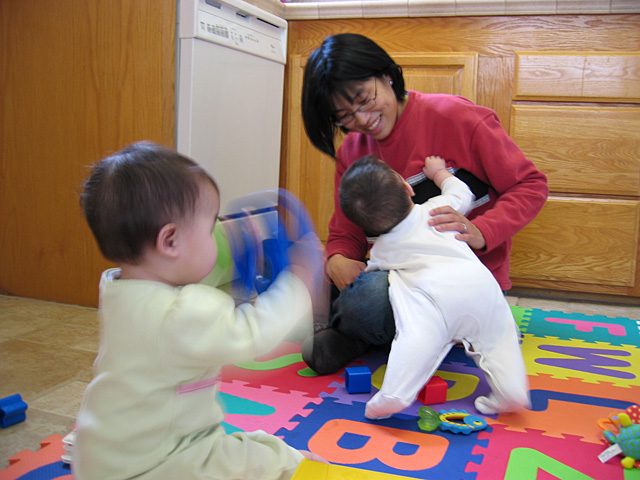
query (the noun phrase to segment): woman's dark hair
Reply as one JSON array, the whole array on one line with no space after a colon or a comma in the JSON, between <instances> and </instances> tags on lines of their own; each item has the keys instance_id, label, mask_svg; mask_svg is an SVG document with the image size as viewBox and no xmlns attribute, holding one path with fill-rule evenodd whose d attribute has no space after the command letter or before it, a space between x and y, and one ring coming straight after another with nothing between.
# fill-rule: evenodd
<instances>
[{"instance_id":1,"label":"woman's dark hair","mask_svg":"<svg viewBox=\"0 0 640 480\"><path fill-rule=\"evenodd\" d=\"M368 236L377 236L388 232L405 218L411 210L413 203L405 188L403 178L387 164L373 155L369 155L359 159L352 164L342 176L339 189L339 201L341 210L349 220L364 230Z\"/></svg>"},{"instance_id":2,"label":"woman's dark hair","mask_svg":"<svg viewBox=\"0 0 640 480\"><path fill-rule=\"evenodd\" d=\"M139 142L131 145L100 161L93 167L89 176L82 185L83 189L79 196L84 215L104 257L116 263L125 262L135 264L140 260L146 247L155 243L158 234L164 225L194 215L202 182L209 182L218 190L214 180L194 161L170 149L148 142Z\"/></svg>"},{"instance_id":3,"label":"woman's dark hair","mask_svg":"<svg viewBox=\"0 0 640 480\"><path fill-rule=\"evenodd\" d=\"M339 127L346 133L346 128L336 126L335 121L333 101L337 94L348 100L352 100L346 91L352 82L388 75L393 82L392 87L398 101L403 101L406 94L402 70L383 49L367 37L357 34L346 33L334 35L326 38L320 47L312 52L305 67L302 94L302 113L304 125L308 136L313 145L321 151L335 158L334 138Z\"/></svg>"}]
</instances>

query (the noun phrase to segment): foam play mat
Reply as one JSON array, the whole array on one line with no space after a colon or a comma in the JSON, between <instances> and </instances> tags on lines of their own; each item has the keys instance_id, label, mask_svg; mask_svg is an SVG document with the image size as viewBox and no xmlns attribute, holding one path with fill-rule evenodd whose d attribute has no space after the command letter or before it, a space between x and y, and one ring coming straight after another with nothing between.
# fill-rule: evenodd
<instances>
[{"instance_id":1,"label":"foam play mat","mask_svg":"<svg viewBox=\"0 0 640 480\"><path fill-rule=\"evenodd\" d=\"M530 383L532 404L530 409L516 414L485 416L486 428L465 435L439 429L428 432L418 428L418 409L423 405L418 401L401 413L383 421L369 421L364 416L365 403L377 390L383 376L386 354L380 350L366 354L351 364L370 368L373 387L370 393L348 393L345 384L345 369L331 376L317 377L302 362L298 344L286 343L270 354L246 364L230 366L223 370L220 396L227 412L225 427L228 432L239 430L262 430L277 435L296 448L310 450L326 458L332 465L303 461L294 479L380 479L413 478L435 480L640 480L640 468L625 469L621 464L622 453L602 462L598 456L609 447L599 423L640 403L640 321L511 307L523 333L522 348ZM431 405L435 410L463 410L479 416L473 405L474 398L489 391L481 372L461 347L455 347L435 374L447 382L446 403ZM70 469L59 460L63 450L60 436L53 436L44 440L39 452L24 451L11 458L11 465L0 473L2 480L71 479Z\"/></svg>"}]
</instances>

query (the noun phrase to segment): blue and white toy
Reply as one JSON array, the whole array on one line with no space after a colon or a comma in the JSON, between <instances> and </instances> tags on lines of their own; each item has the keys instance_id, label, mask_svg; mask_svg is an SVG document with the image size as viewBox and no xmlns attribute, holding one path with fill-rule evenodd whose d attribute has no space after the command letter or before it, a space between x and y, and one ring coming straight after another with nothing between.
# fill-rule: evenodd
<instances>
[{"instance_id":1,"label":"blue and white toy","mask_svg":"<svg viewBox=\"0 0 640 480\"><path fill-rule=\"evenodd\" d=\"M314 278L318 278L318 285L322 279L322 254L321 245L312 221L305 207L296 196L284 189L257 192L237 198L228 203L226 211L233 212L221 217L213 233L218 246L218 261L212 274L203 282L215 286L227 283L231 285L231 294L239 301L246 301L266 290L280 273L290 265L289 250L293 244L303 250L306 261Z\"/></svg>"}]
</instances>

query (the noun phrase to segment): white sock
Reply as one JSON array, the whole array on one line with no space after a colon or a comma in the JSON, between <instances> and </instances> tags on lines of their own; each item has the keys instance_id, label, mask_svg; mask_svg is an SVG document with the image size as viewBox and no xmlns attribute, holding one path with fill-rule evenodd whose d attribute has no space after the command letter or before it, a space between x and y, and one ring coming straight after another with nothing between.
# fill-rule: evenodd
<instances>
[{"instance_id":1,"label":"white sock","mask_svg":"<svg viewBox=\"0 0 640 480\"><path fill-rule=\"evenodd\" d=\"M477 410L481 413L485 415L490 415L494 414L501 413L502 409L500 408L499 404L493 395L489 395L488 397L482 396L477 397L474 403Z\"/></svg>"}]
</instances>

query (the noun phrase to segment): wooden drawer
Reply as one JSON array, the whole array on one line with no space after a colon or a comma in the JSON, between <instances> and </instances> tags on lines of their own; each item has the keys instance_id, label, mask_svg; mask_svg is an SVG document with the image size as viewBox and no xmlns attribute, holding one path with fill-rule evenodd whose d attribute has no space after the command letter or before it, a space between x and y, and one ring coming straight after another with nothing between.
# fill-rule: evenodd
<instances>
[{"instance_id":1,"label":"wooden drawer","mask_svg":"<svg viewBox=\"0 0 640 480\"><path fill-rule=\"evenodd\" d=\"M636 103L640 103L640 52L517 52L515 60L514 100L561 100Z\"/></svg>"},{"instance_id":2,"label":"wooden drawer","mask_svg":"<svg viewBox=\"0 0 640 480\"><path fill-rule=\"evenodd\" d=\"M636 200L593 199L551 196L543 209L533 222L515 236L511 260L511 271L513 279L566 281L586 284L633 287L636 276L636 263L640 214L640 202Z\"/></svg>"},{"instance_id":3,"label":"wooden drawer","mask_svg":"<svg viewBox=\"0 0 640 480\"><path fill-rule=\"evenodd\" d=\"M551 192L640 196L640 107L607 106L593 105L588 106L544 105L514 105L512 109L510 134L521 149L548 177Z\"/></svg>"}]
</instances>

